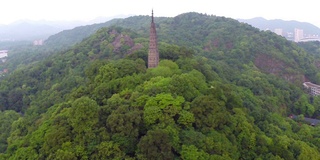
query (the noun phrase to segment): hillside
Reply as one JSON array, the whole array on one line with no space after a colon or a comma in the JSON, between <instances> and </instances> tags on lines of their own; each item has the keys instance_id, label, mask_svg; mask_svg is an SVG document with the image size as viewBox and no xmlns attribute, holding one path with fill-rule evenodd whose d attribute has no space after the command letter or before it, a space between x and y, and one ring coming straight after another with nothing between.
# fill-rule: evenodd
<instances>
[{"instance_id":1,"label":"hillside","mask_svg":"<svg viewBox=\"0 0 320 160\"><path fill-rule=\"evenodd\" d=\"M47 44L58 45L62 45L68 47L73 45L81 41L85 38L92 34L100 28L115 25L123 27L128 27L136 31L140 30L139 34L147 34L148 26L148 22L150 18L149 16L133 16L128 18L122 19L114 19L104 23L94 24L85 26L81 26L71 30L67 30L59 33L52 36L47 40ZM309 23L304 22L292 21L288 21L277 19L273 20L269 20L260 17L249 19L237 19L241 22L247 23L261 30L269 30L274 31L275 29L282 28L284 32L289 32L294 33L294 28L302 29L304 30L304 34L309 35L320 35L320 29L314 25ZM158 23L159 28L161 23L162 23L167 25L171 23L172 18L158 17L154 17Z\"/></svg>"},{"instance_id":2,"label":"hillside","mask_svg":"<svg viewBox=\"0 0 320 160\"><path fill-rule=\"evenodd\" d=\"M186 13L172 18L156 18L160 57L161 61L157 68L147 69L146 65L150 16L138 16L120 20L114 20L112 27L102 28L67 50L51 54L43 60L19 68L0 81L0 141L0 159L224 159L317 159L320 155L319 126L313 127L303 122L303 116L319 118L320 97L311 97L300 87L304 79L309 79L315 82L319 82L316 64L317 58L295 44L270 32L262 32L255 28L232 19L195 13ZM288 118L288 114L297 114L299 118L295 120ZM81 31L77 28L73 32Z\"/></svg>"},{"instance_id":3,"label":"hillside","mask_svg":"<svg viewBox=\"0 0 320 160\"><path fill-rule=\"evenodd\" d=\"M69 47L77 43L81 42L81 41L97 31L99 29L103 27L109 27L115 25L122 27L128 27L136 30L143 29L143 33L140 33L145 36L149 33L147 32L149 25L150 17L148 16L133 16L128 18L122 19L113 19L104 23L92 24L93 25L80 26L73 29L67 30L65 30L57 34L51 36L45 41L46 45L53 46L60 46L68 48ZM158 21L156 22L160 22L163 20L167 20L167 18L154 18Z\"/></svg>"}]
</instances>

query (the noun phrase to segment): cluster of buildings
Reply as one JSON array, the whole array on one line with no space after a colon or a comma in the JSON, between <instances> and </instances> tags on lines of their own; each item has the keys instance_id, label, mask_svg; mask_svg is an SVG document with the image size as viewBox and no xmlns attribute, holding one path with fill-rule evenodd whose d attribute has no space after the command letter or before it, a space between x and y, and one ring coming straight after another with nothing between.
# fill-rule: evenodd
<instances>
[{"instance_id":1,"label":"cluster of buildings","mask_svg":"<svg viewBox=\"0 0 320 160\"><path fill-rule=\"evenodd\" d=\"M318 35L310 35L304 34L303 29L301 29L295 28L294 33L290 32L284 32L283 29L279 28L275 28L277 29L274 29L274 33L275 33L286 38L286 39L291 40L295 42L301 42L316 41L320 41L320 36Z\"/></svg>"},{"instance_id":2,"label":"cluster of buildings","mask_svg":"<svg viewBox=\"0 0 320 160\"><path fill-rule=\"evenodd\" d=\"M39 40L34 40L33 43L34 46L39 46L43 45L43 40L41 39Z\"/></svg>"},{"instance_id":3,"label":"cluster of buildings","mask_svg":"<svg viewBox=\"0 0 320 160\"><path fill-rule=\"evenodd\" d=\"M8 56L8 50L0 50L0 61L5 62Z\"/></svg>"},{"instance_id":4,"label":"cluster of buildings","mask_svg":"<svg viewBox=\"0 0 320 160\"><path fill-rule=\"evenodd\" d=\"M8 56L8 50L0 50L0 62L5 62ZM4 70L0 70L0 77L4 76L4 74L8 73L8 69L2 69Z\"/></svg>"}]
</instances>

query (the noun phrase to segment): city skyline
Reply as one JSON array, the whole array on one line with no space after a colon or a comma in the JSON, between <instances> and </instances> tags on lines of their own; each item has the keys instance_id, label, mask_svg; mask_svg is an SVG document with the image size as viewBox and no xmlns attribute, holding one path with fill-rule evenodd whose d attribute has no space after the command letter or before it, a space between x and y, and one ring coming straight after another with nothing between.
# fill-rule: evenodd
<instances>
[{"instance_id":1,"label":"city skyline","mask_svg":"<svg viewBox=\"0 0 320 160\"><path fill-rule=\"evenodd\" d=\"M283 30L283 28L275 28L274 30L270 30L275 33L277 33L276 34L286 38L286 39L297 42L301 42L314 41L320 41L320 39L319 35L315 34L311 35L312 34L305 34L303 29L297 28L295 28L293 32Z\"/></svg>"}]
</instances>

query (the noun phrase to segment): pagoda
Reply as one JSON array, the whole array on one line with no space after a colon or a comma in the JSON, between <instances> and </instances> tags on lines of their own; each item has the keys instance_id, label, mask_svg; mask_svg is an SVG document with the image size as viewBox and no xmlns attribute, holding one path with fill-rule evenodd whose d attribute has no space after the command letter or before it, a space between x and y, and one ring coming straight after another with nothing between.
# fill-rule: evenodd
<instances>
[{"instance_id":1,"label":"pagoda","mask_svg":"<svg viewBox=\"0 0 320 160\"><path fill-rule=\"evenodd\" d=\"M155 25L154 20L153 13L153 9L152 11L152 17L150 29L149 45L148 60L148 68L154 68L158 66L159 60L159 55L157 43L157 37Z\"/></svg>"}]
</instances>

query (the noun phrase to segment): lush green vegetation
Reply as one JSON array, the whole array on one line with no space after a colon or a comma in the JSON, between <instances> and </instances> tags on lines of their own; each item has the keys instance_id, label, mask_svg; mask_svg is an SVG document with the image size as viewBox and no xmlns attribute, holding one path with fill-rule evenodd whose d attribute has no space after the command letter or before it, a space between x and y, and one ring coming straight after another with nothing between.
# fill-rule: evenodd
<instances>
[{"instance_id":1,"label":"lush green vegetation","mask_svg":"<svg viewBox=\"0 0 320 160\"><path fill-rule=\"evenodd\" d=\"M318 41L313 41L309 42L299 42L298 45L304 49L309 53L317 57L318 58L320 54L320 42Z\"/></svg>"},{"instance_id":2,"label":"lush green vegetation","mask_svg":"<svg viewBox=\"0 0 320 160\"><path fill-rule=\"evenodd\" d=\"M313 127L301 122L297 122L287 117L291 113L311 117L319 117L320 97L311 98L302 89L302 76L316 82L320 82L318 78L317 57L294 44L270 32L262 32L250 26L228 18L204 15L196 13L186 13L173 18L159 18L157 25L159 39L160 65L156 68L150 69L146 68L149 17L139 16L117 21L118 26L103 28L66 51L61 51L54 54L44 54L42 60L38 59L31 64L27 63L0 81L0 124L0 159L224 159L317 159L320 155L320 126Z\"/></svg>"}]
</instances>

